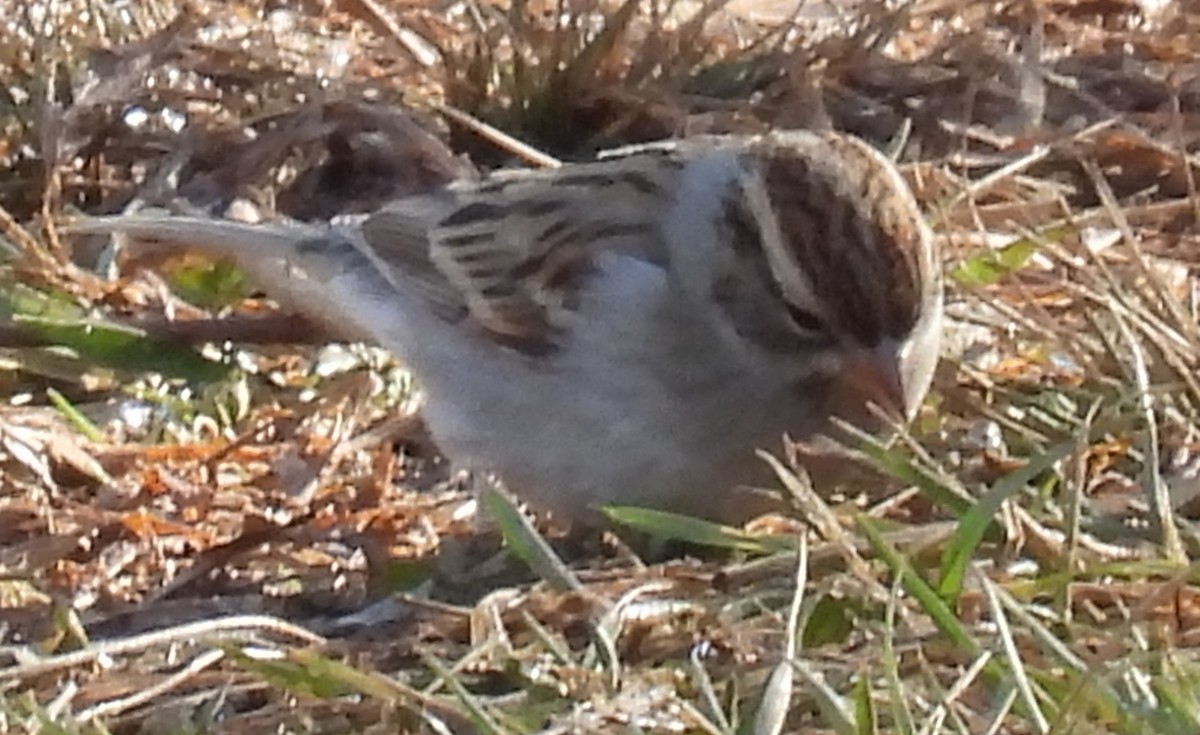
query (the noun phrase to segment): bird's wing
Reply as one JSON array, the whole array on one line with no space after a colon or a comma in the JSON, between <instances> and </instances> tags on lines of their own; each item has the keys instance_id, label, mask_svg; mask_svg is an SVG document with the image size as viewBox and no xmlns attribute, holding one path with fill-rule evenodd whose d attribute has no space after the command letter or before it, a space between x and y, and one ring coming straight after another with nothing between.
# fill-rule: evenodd
<instances>
[{"instance_id":1,"label":"bird's wing","mask_svg":"<svg viewBox=\"0 0 1200 735\"><path fill-rule=\"evenodd\" d=\"M351 269L369 269L358 274L407 294L419 294L432 311L448 321L470 320L495 341L521 351L542 352L552 348L569 312L575 309L601 254L614 252L665 267L668 252L660 229L664 208L673 205L684 158L673 146L630 150L630 154L551 170L501 173L481 182L452 186L431 194L398 200L367 216L357 216L320 225L286 222L250 224L204 217L151 214L79 219L65 228L80 233L123 233L138 241L197 248L232 257L247 266L267 290L295 290L296 283L283 284L280 279L316 281L308 289Z\"/></svg>"},{"instance_id":2,"label":"bird's wing","mask_svg":"<svg viewBox=\"0 0 1200 735\"><path fill-rule=\"evenodd\" d=\"M435 196L401 200L374 213L360 224L362 237L380 268L394 273L396 283L406 280L441 310L465 309L469 317L500 343L534 353L553 348L557 331L564 326L566 312L577 308L582 292L602 253L615 252L664 266L667 255L660 224L664 208L672 205L679 161L666 155L648 155L564 167L556 170L499 175L481 183L448 189Z\"/></svg>"}]
</instances>

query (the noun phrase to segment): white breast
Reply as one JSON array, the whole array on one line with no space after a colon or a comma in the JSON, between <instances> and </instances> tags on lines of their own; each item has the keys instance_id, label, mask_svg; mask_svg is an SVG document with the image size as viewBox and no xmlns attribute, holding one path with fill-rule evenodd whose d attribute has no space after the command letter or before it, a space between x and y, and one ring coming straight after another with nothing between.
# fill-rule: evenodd
<instances>
[{"instance_id":1,"label":"white breast","mask_svg":"<svg viewBox=\"0 0 1200 735\"><path fill-rule=\"evenodd\" d=\"M663 507L700 513L718 509L688 507L691 497L719 498L729 483L748 480L746 466L759 467L755 446L777 449L785 426L774 427L774 417L784 422L787 387L751 370L745 355L718 340L709 315L683 299L663 270L643 261L615 254L602 263L602 272L592 283L560 351L547 361L495 353L487 361L463 360L421 370L430 397L425 414L434 437L450 457L477 469L495 471L508 485L534 503L578 517L583 508L609 503Z\"/></svg>"}]
</instances>

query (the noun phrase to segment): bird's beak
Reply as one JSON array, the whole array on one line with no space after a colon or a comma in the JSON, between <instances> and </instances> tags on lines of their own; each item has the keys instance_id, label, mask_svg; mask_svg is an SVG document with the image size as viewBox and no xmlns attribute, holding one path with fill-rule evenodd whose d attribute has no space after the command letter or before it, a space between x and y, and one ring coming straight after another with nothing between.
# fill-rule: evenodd
<instances>
[{"instance_id":1,"label":"bird's beak","mask_svg":"<svg viewBox=\"0 0 1200 735\"><path fill-rule=\"evenodd\" d=\"M873 402L886 412L896 418L907 419L907 404L901 370L901 345L893 340L887 340L872 348L856 347L850 350L843 363L840 379L842 384L865 402Z\"/></svg>"}]
</instances>

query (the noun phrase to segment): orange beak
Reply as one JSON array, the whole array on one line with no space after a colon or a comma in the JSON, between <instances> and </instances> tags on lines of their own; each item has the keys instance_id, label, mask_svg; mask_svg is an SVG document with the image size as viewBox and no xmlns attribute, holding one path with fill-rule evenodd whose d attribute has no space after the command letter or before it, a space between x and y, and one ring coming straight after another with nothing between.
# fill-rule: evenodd
<instances>
[{"instance_id":1,"label":"orange beak","mask_svg":"<svg viewBox=\"0 0 1200 735\"><path fill-rule=\"evenodd\" d=\"M843 362L840 380L843 386L865 402L872 402L894 417L903 419L907 417L906 397L900 369L900 345L892 340L888 340L872 348L857 347L850 351Z\"/></svg>"}]
</instances>

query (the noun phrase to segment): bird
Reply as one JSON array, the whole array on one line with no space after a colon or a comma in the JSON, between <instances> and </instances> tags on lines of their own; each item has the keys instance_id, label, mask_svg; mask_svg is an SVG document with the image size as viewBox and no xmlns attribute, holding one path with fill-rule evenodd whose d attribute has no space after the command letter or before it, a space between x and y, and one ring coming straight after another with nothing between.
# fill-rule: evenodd
<instances>
[{"instance_id":1,"label":"bird","mask_svg":"<svg viewBox=\"0 0 1200 735\"><path fill-rule=\"evenodd\" d=\"M570 522L592 523L603 505L639 506L727 522L742 522L761 508L755 488L770 487L775 477L757 450L778 452L786 437L800 442L832 434L834 416L877 431L879 410L899 420L913 416L929 389L939 350L943 303L938 247L913 194L891 158L849 133L781 130L762 134L701 136L630 146L556 168L504 170L387 203L373 212L314 223L292 221L238 222L207 215L141 214L85 218L69 227L79 233L122 234L136 242L204 249L248 264L270 294L273 282L296 305L331 314L393 353L414 374L425 395L423 418L438 448L456 467L491 474L527 504Z\"/></svg>"}]
</instances>

